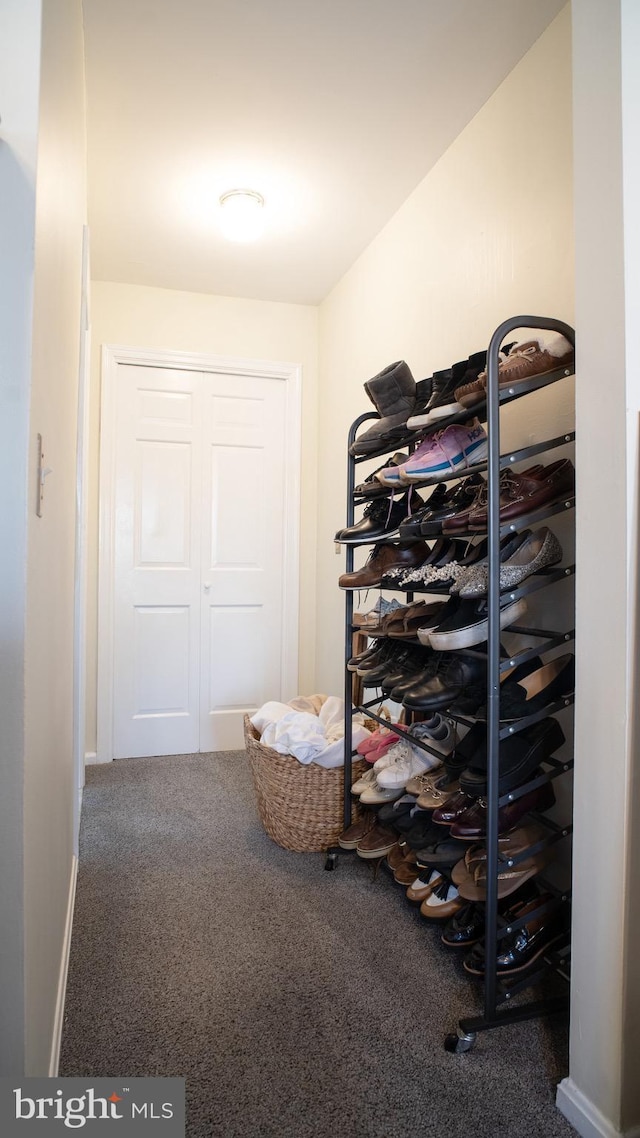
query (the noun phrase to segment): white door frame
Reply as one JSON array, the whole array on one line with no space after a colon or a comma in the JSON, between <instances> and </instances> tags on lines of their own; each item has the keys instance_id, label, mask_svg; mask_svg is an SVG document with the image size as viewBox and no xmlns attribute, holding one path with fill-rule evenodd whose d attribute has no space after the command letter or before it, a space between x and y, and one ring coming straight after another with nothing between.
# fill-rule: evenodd
<instances>
[{"instance_id":1,"label":"white door frame","mask_svg":"<svg viewBox=\"0 0 640 1138\"><path fill-rule=\"evenodd\" d=\"M85 783L86 667L87 542L88 520L88 487L90 376L90 244L89 229L86 224L83 228L78 403L77 422L76 497L74 595L74 661L73 684L73 752L74 774L73 831L75 856L79 854L79 831L83 790Z\"/></svg>"},{"instance_id":2,"label":"white door frame","mask_svg":"<svg viewBox=\"0 0 640 1138\"><path fill-rule=\"evenodd\" d=\"M97 715L97 763L113 760L113 685L114 639L113 614L114 558L115 417L116 407L115 392L119 365L125 364L281 380L286 383L285 423L286 451L284 456L285 474L285 539L283 555L283 576L281 689L285 700L297 694L299 602L301 407L301 366L296 364L164 350L160 351L105 344L102 349L102 380L100 448L98 590Z\"/></svg>"}]
</instances>

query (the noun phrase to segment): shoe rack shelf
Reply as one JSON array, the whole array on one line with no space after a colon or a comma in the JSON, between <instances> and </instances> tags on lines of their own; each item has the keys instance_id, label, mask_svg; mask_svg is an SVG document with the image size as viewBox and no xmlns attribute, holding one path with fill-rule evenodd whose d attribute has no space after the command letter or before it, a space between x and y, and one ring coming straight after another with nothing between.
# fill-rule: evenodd
<instances>
[{"instance_id":1,"label":"shoe rack shelf","mask_svg":"<svg viewBox=\"0 0 640 1138\"><path fill-rule=\"evenodd\" d=\"M353 461L357 464L381 457L393 452L400 445L409 445L453 424L467 421L471 416L475 416L482 422L488 422L488 403L486 399L466 410L441 418L432 426L396 436L395 440L373 453L355 456ZM569 371L565 366L554 370L543 376L533 377L524 384L520 384L517 391L513 389L503 389L499 391L498 404L502 406L532 392L551 385L566 377ZM379 418L375 412L366 412L352 424L353 438L349 438L350 444L354 441L361 425L364 421ZM485 469L483 464L468 469L467 474L476 469ZM560 331L562 322L554 322ZM460 476L451 474L450 479ZM425 481L425 486L433 483Z\"/></svg>"},{"instance_id":2,"label":"shoe rack shelf","mask_svg":"<svg viewBox=\"0 0 640 1138\"><path fill-rule=\"evenodd\" d=\"M501 457L499 467L502 470L517 463L566 445L575 440L575 432L570 432L546 441L515 450ZM446 474L413 481L411 485L413 489L417 490L434 486L442 482L458 481L460 477L460 472L447 472ZM479 463L475 463L465 468L464 473L465 477L488 470L488 460ZM528 516L532 520L540 520L546 517L551 507L544 507ZM570 508L574 499L570 498L565 502L554 504L552 512ZM504 532L513 532L517 529L526 528L524 518L519 518L517 526L512 530L508 528ZM365 495L359 495L354 492L354 501L357 503L368 500ZM530 392L526 390L513 398L519 398ZM456 533L450 536L469 536L465 533L460 534ZM472 531L472 536L477 536L478 531ZM353 544L368 544L366 541ZM407 490L408 486L403 486L402 491ZM562 374L564 379L566 372L565 368ZM373 456L362 456L369 459ZM540 516L534 518L534 513ZM467 412L466 419L470 418ZM360 460L356 457L355 462Z\"/></svg>"},{"instance_id":3,"label":"shoe rack shelf","mask_svg":"<svg viewBox=\"0 0 640 1138\"><path fill-rule=\"evenodd\" d=\"M354 492L357 465L392 454L401 444L412 452L417 442L449 425L476 417L487 423L488 461L411 484L417 489L466 478L475 473L487 471L487 577L488 636L486 653L471 649L458 650L465 655L483 655L487 662L486 711L487 753L486 803L486 881L484 961L496 961L500 943L529 921L553 912L568 904L571 893L538 876L538 883L545 889L538 906L518 920L505 921L499 912L498 875L505 866L511 868L571 836L572 824L561 825L541 814L529 814L547 833L521 853L506 857L499 849L499 810L572 770L573 760L545 759L532 777L509 792L500 794L499 742L573 705L573 696L562 697L532 714L508 722L500 719L500 674L574 640L574 629L552 630L513 624L508 631L537 642L504 658L501 650L500 602L517 600L575 574L575 564L545 570L508 592L500 593L500 544L503 538L575 507L574 494L500 524L500 474L505 468L575 441L573 431L501 455L500 448L500 413L502 406L573 374L573 368L562 367L518 385L518 390L499 388L499 351L513 329L529 328L561 333L574 346L574 329L561 321L521 315L503 322L494 332L487 353L486 401L407 436L399 432L386 446L372 454L353 456L352 447L363 424L379 417L370 411L359 416L350 427L348 445L346 527L354 525L354 508L371 500L371 496ZM485 968L483 977L484 1001L483 1014L460 1019L456 1030L445 1037L445 1048L459 1053L471 1049L479 1032L564 1010L568 1005L568 992L504 1008L511 999L553 971L568 982L570 973L570 945L561 937L520 973L499 977L496 966ZM345 757L344 828L351 824L352 719L357 710L383 725L389 724L375 709L386 698L378 696L352 705L353 677L346 664L352 653L352 632L365 630L353 624L353 590L345 591ZM346 573L353 572L356 547L413 540L392 534L386 538L346 544ZM409 603L416 593L446 594L447 590L427 584L403 588L382 583L382 588L404 592ZM409 734L407 727L394 725L394 732L439 759L441 752ZM478 717L456 710L455 705L442 711L449 719L471 727ZM468 539L483 536L479 531L446 533L445 537ZM407 638L401 644L420 643Z\"/></svg>"}]
</instances>

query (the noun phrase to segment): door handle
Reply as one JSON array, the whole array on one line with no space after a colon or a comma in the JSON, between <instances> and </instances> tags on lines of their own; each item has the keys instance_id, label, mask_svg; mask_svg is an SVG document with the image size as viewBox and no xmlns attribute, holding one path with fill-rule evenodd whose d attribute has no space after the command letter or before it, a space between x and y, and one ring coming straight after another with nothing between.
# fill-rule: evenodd
<instances>
[{"instance_id":1,"label":"door handle","mask_svg":"<svg viewBox=\"0 0 640 1138\"><path fill-rule=\"evenodd\" d=\"M206 592L210 591L211 587L211 583L209 582L204 582L203 587L205 592Z\"/></svg>"}]
</instances>

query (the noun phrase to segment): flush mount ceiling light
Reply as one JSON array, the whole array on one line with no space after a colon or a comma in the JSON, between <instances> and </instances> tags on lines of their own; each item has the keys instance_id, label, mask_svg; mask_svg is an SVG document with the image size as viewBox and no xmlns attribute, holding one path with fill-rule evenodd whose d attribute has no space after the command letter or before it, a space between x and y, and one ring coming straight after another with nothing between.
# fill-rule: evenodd
<instances>
[{"instance_id":1,"label":"flush mount ceiling light","mask_svg":"<svg viewBox=\"0 0 640 1138\"><path fill-rule=\"evenodd\" d=\"M240 242L248 242L254 240L260 236L264 227L264 198L258 192L247 189L233 189L222 194L219 200L221 209L221 227L224 234L229 240Z\"/></svg>"}]
</instances>

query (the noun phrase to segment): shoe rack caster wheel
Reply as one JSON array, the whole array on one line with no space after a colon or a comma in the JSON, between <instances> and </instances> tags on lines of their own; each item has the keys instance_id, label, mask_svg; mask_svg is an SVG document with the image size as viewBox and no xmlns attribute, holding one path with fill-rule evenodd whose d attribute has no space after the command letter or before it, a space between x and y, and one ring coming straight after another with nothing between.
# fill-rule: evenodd
<instances>
[{"instance_id":1,"label":"shoe rack caster wheel","mask_svg":"<svg viewBox=\"0 0 640 1138\"><path fill-rule=\"evenodd\" d=\"M473 1048L476 1038L476 1034L465 1034L459 1030L455 1033L450 1033L445 1037L444 1046L447 1052L459 1054L469 1051Z\"/></svg>"},{"instance_id":2,"label":"shoe rack caster wheel","mask_svg":"<svg viewBox=\"0 0 640 1138\"><path fill-rule=\"evenodd\" d=\"M331 851L327 853L325 862L324 867L325 871L333 871L337 866L338 853L334 851Z\"/></svg>"}]
</instances>

